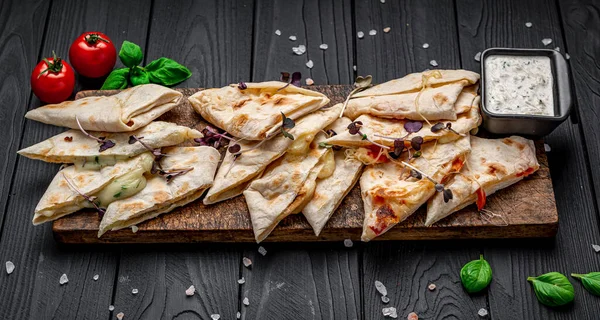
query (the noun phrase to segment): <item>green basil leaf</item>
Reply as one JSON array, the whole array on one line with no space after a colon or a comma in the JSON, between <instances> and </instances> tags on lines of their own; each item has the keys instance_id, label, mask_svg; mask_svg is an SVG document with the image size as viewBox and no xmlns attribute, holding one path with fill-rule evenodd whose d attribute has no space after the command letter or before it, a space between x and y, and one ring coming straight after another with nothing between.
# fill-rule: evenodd
<instances>
[{"instance_id":1,"label":"green basil leaf","mask_svg":"<svg viewBox=\"0 0 600 320\"><path fill-rule=\"evenodd\" d=\"M128 85L129 69L127 68L119 68L121 69L116 69L112 71L106 79L104 83L101 88L101 90L126 89Z\"/></svg>"},{"instance_id":2,"label":"green basil leaf","mask_svg":"<svg viewBox=\"0 0 600 320\"><path fill-rule=\"evenodd\" d=\"M189 69L173 60L163 57L149 63L145 68L149 75L151 82L167 86L171 86L179 83L191 77L192 73Z\"/></svg>"},{"instance_id":3,"label":"green basil leaf","mask_svg":"<svg viewBox=\"0 0 600 320\"><path fill-rule=\"evenodd\" d=\"M143 58L143 52L139 46L131 42L125 40L123 43L119 52L120 59L124 65L130 68L133 68L137 66L142 62Z\"/></svg>"},{"instance_id":4,"label":"green basil leaf","mask_svg":"<svg viewBox=\"0 0 600 320\"><path fill-rule=\"evenodd\" d=\"M130 80L133 86L141 85L150 83L149 77L147 72L143 69L139 67L134 67L136 68L131 69L130 76Z\"/></svg>"},{"instance_id":5,"label":"green basil leaf","mask_svg":"<svg viewBox=\"0 0 600 320\"><path fill-rule=\"evenodd\" d=\"M575 278L580 279L583 285L586 289L588 291L593 294L597 296L600 296L600 272L591 272L587 274L571 274L571 276Z\"/></svg>"},{"instance_id":6,"label":"green basil leaf","mask_svg":"<svg viewBox=\"0 0 600 320\"><path fill-rule=\"evenodd\" d=\"M480 255L480 259L471 261L464 265L460 273L461 281L463 285L467 292L472 293L478 292L484 289L488 286L492 279L492 270L488 262L484 260L483 255Z\"/></svg>"},{"instance_id":7,"label":"green basil leaf","mask_svg":"<svg viewBox=\"0 0 600 320\"><path fill-rule=\"evenodd\" d=\"M533 284L534 291L539 302L545 305L552 307L561 306L572 302L574 298L574 288L567 278L563 274L556 272L551 272L535 277L528 277L527 280Z\"/></svg>"}]
</instances>

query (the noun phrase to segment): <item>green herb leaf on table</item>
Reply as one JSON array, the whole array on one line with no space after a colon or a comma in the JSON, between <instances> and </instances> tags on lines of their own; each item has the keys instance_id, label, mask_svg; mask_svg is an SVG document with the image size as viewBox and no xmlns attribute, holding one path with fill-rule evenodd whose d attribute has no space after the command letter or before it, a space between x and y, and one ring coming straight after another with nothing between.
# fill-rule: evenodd
<instances>
[{"instance_id":1,"label":"green herb leaf on table","mask_svg":"<svg viewBox=\"0 0 600 320\"><path fill-rule=\"evenodd\" d=\"M463 285L467 292L471 293L475 293L480 291L486 288L490 283L492 279L492 271L491 267L487 261L483 257L483 255L480 255L480 259L471 261L464 265L460 272L461 281Z\"/></svg>"},{"instance_id":2,"label":"green herb leaf on table","mask_svg":"<svg viewBox=\"0 0 600 320\"><path fill-rule=\"evenodd\" d=\"M140 47L136 44L125 40L123 43L119 52L119 57L123 64L129 68L132 68L137 66L142 62L143 58L143 53Z\"/></svg>"},{"instance_id":3,"label":"green herb leaf on table","mask_svg":"<svg viewBox=\"0 0 600 320\"><path fill-rule=\"evenodd\" d=\"M127 68L120 68L112 71L106 79L104 83L101 88L101 90L105 90L124 89L128 87L129 69Z\"/></svg>"},{"instance_id":4,"label":"green herb leaf on table","mask_svg":"<svg viewBox=\"0 0 600 320\"><path fill-rule=\"evenodd\" d=\"M597 296L600 296L600 272L591 272L587 274L578 274L572 273L571 276L577 279L581 280L582 283L586 290L593 294Z\"/></svg>"},{"instance_id":5,"label":"green herb leaf on table","mask_svg":"<svg viewBox=\"0 0 600 320\"><path fill-rule=\"evenodd\" d=\"M149 63L145 68L146 72L147 72L151 82L167 86L171 86L179 83L191 77L192 74L191 71L184 66L171 59L162 57Z\"/></svg>"},{"instance_id":6,"label":"green herb leaf on table","mask_svg":"<svg viewBox=\"0 0 600 320\"><path fill-rule=\"evenodd\" d=\"M574 297L574 288L567 278L563 274L556 272L551 272L535 277L528 277L527 280L533 284L534 291L539 302L550 307L555 307L567 304L573 301Z\"/></svg>"},{"instance_id":7,"label":"green herb leaf on table","mask_svg":"<svg viewBox=\"0 0 600 320\"><path fill-rule=\"evenodd\" d=\"M133 86L141 85L150 83L150 79L148 73L142 68L137 66L133 68L132 67L130 74L130 80Z\"/></svg>"}]
</instances>

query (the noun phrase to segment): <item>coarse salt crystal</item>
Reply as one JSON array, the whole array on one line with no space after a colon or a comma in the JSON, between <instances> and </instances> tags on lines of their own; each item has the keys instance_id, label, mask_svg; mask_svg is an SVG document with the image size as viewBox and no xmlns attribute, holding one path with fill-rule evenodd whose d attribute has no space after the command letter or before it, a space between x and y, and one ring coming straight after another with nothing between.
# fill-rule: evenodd
<instances>
[{"instance_id":1,"label":"coarse salt crystal","mask_svg":"<svg viewBox=\"0 0 600 320\"><path fill-rule=\"evenodd\" d=\"M480 62L481 60L481 52L477 52L475 56L474 55L474 60Z\"/></svg>"},{"instance_id":2,"label":"coarse salt crystal","mask_svg":"<svg viewBox=\"0 0 600 320\"><path fill-rule=\"evenodd\" d=\"M138 227L134 225L134 226L131 227L133 233L137 233L137 232L139 228Z\"/></svg>"},{"instance_id":3,"label":"coarse salt crystal","mask_svg":"<svg viewBox=\"0 0 600 320\"><path fill-rule=\"evenodd\" d=\"M297 39L296 36L292 35L293 36L289 36L289 40L294 41L298 40Z\"/></svg>"},{"instance_id":4,"label":"coarse salt crystal","mask_svg":"<svg viewBox=\"0 0 600 320\"><path fill-rule=\"evenodd\" d=\"M388 33L391 29L390 27L386 27L383 29L384 33Z\"/></svg>"},{"instance_id":5,"label":"coarse salt crystal","mask_svg":"<svg viewBox=\"0 0 600 320\"><path fill-rule=\"evenodd\" d=\"M306 85L312 85L314 84L314 80L310 78L306 78L305 83L306 81Z\"/></svg>"},{"instance_id":6,"label":"coarse salt crystal","mask_svg":"<svg viewBox=\"0 0 600 320\"><path fill-rule=\"evenodd\" d=\"M385 2L385 0L380 0L380 1L383 5Z\"/></svg>"},{"instance_id":7,"label":"coarse salt crystal","mask_svg":"<svg viewBox=\"0 0 600 320\"><path fill-rule=\"evenodd\" d=\"M382 311L383 315L392 318L397 318L397 312L395 307L385 307L387 308L383 308Z\"/></svg>"},{"instance_id":8,"label":"coarse salt crystal","mask_svg":"<svg viewBox=\"0 0 600 320\"><path fill-rule=\"evenodd\" d=\"M431 60L430 63L431 66L436 67L438 66L438 64L436 60Z\"/></svg>"},{"instance_id":9,"label":"coarse salt crystal","mask_svg":"<svg viewBox=\"0 0 600 320\"><path fill-rule=\"evenodd\" d=\"M488 315L488 311L484 308L480 308L482 309L479 309L478 314L480 317L484 317Z\"/></svg>"},{"instance_id":10,"label":"coarse salt crystal","mask_svg":"<svg viewBox=\"0 0 600 320\"><path fill-rule=\"evenodd\" d=\"M431 291L432 291L436 289L436 285L432 283L430 285L429 283L428 290Z\"/></svg>"},{"instance_id":11,"label":"coarse salt crystal","mask_svg":"<svg viewBox=\"0 0 600 320\"><path fill-rule=\"evenodd\" d=\"M138 294L139 290L138 292L138 289L134 288L133 290L132 288L132 294L134 295Z\"/></svg>"},{"instance_id":12,"label":"coarse salt crystal","mask_svg":"<svg viewBox=\"0 0 600 320\"><path fill-rule=\"evenodd\" d=\"M326 44L322 44L318 47L323 50L327 50L328 49L328 45Z\"/></svg>"},{"instance_id":13,"label":"coarse salt crystal","mask_svg":"<svg viewBox=\"0 0 600 320\"><path fill-rule=\"evenodd\" d=\"M121 312L116 315L117 319L122 320L124 318L124 314L125 313Z\"/></svg>"},{"instance_id":14,"label":"coarse salt crystal","mask_svg":"<svg viewBox=\"0 0 600 320\"><path fill-rule=\"evenodd\" d=\"M238 284L244 284L245 282L245 278L243 277L237 280Z\"/></svg>"},{"instance_id":15,"label":"coarse salt crystal","mask_svg":"<svg viewBox=\"0 0 600 320\"><path fill-rule=\"evenodd\" d=\"M114 311L115 308L114 305L109 305L109 309L108 307L109 311Z\"/></svg>"},{"instance_id":16,"label":"coarse salt crystal","mask_svg":"<svg viewBox=\"0 0 600 320\"><path fill-rule=\"evenodd\" d=\"M241 318L241 313L238 311L236 314L236 318L239 319Z\"/></svg>"},{"instance_id":17,"label":"coarse salt crystal","mask_svg":"<svg viewBox=\"0 0 600 320\"><path fill-rule=\"evenodd\" d=\"M429 44L427 43L425 43L421 46L425 49L429 48Z\"/></svg>"},{"instance_id":18,"label":"coarse salt crystal","mask_svg":"<svg viewBox=\"0 0 600 320\"><path fill-rule=\"evenodd\" d=\"M220 319L220 315L218 314L211 314L211 316L210 316L212 320L218 320Z\"/></svg>"},{"instance_id":19,"label":"coarse salt crystal","mask_svg":"<svg viewBox=\"0 0 600 320\"><path fill-rule=\"evenodd\" d=\"M381 295L386 296L387 296L387 290L383 283L377 280L375 282L375 286L377 290Z\"/></svg>"},{"instance_id":20,"label":"coarse salt crystal","mask_svg":"<svg viewBox=\"0 0 600 320\"><path fill-rule=\"evenodd\" d=\"M185 292L187 296L193 296L195 293L195 289L194 285L191 285Z\"/></svg>"},{"instance_id":21,"label":"coarse salt crystal","mask_svg":"<svg viewBox=\"0 0 600 320\"><path fill-rule=\"evenodd\" d=\"M252 261L248 258L247 257L243 257L243 265L247 268L248 268L252 265Z\"/></svg>"},{"instance_id":22,"label":"coarse salt crystal","mask_svg":"<svg viewBox=\"0 0 600 320\"><path fill-rule=\"evenodd\" d=\"M390 302L390 301L389 297L385 296L381 296L381 299L384 304L386 304Z\"/></svg>"},{"instance_id":23,"label":"coarse salt crystal","mask_svg":"<svg viewBox=\"0 0 600 320\"><path fill-rule=\"evenodd\" d=\"M313 68L314 64L312 60L308 60L306 63L306 66L311 69ZM265 253L266 255L266 252Z\"/></svg>"},{"instance_id":24,"label":"coarse salt crystal","mask_svg":"<svg viewBox=\"0 0 600 320\"><path fill-rule=\"evenodd\" d=\"M553 42L552 39L548 38L544 38L543 40L542 38L542 43L546 46L550 45Z\"/></svg>"},{"instance_id":25,"label":"coarse salt crystal","mask_svg":"<svg viewBox=\"0 0 600 320\"><path fill-rule=\"evenodd\" d=\"M417 314L414 312L412 312L408 314L407 319L408 320L417 320L419 319Z\"/></svg>"},{"instance_id":26,"label":"coarse salt crystal","mask_svg":"<svg viewBox=\"0 0 600 320\"><path fill-rule=\"evenodd\" d=\"M558 52L560 52L560 48L558 47L557 46L554 50Z\"/></svg>"},{"instance_id":27,"label":"coarse salt crystal","mask_svg":"<svg viewBox=\"0 0 600 320\"><path fill-rule=\"evenodd\" d=\"M568 61L570 59L570 55L567 53L565 53L565 57Z\"/></svg>"},{"instance_id":28,"label":"coarse salt crystal","mask_svg":"<svg viewBox=\"0 0 600 320\"><path fill-rule=\"evenodd\" d=\"M64 274L60 277L59 282L62 285L68 283L68 278L66 274Z\"/></svg>"},{"instance_id":29,"label":"coarse salt crystal","mask_svg":"<svg viewBox=\"0 0 600 320\"><path fill-rule=\"evenodd\" d=\"M353 70L356 71L357 70L357 66L355 65L353 65Z\"/></svg>"},{"instance_id":30,"label":"coarse salt crystal","mask_svg":"<svg viewBox=\"0 0 600 320\"><path fill-rule=\"evenodd\" d=\"M527 28L531 28L533 24L530 22L526 22L525 25Z\"/></svg>"},{"instance_id":31,"label":"coarse salt crystal","mask_svg":"<svg viewBox=\"0 0 600 320\"><path fill-rule=\"evenodd\" d=\"M351 239L345 239L344 242L344 246L349 248L353 246L353 243Z\"/></svg>"},{"instance_id":32,"label":"coarse salt crystal","mask_svg":"<svg viewBox=\"0 0 600 320\"><path fill-rule=\"evenodd\" d=\"M245 297L243 300L243 304L247 306L250 304L249 301L248 297Z\"/></svg>"},{"instance_id":33,"label":"coarse salt crystal","mask_svg":"<svg viewBox=\"0 0 600 320\"><path fill-rule=\"evenodd\" d=\"M99 275L97 274L93 276L93 280L96 281L99 279Z\"/></svg>"},{"instance_id":34,"label":"coarse salt crystal","mask_svg":"<svg viewBox=\"0 0 600 320\"><path fill-rule=\"evenodd\" d=\"M600 245L594 244L592 244L593 251L594 250L596 253L600 252Z\"/></svg>"},{"instance_id":35,"label":"coarse salt crystal","mask_svg":"<svg viewBox=\"0 0 600 320\"><path fill-rule=\"evenodd\" d=\"M547 144L544 144L544 148L545 152L549 152L551 151L551 147Z\"/></svg>"},{"instance_id":36,"label":"coarse salt crystal","mask_svg":"<svg viewBox=\"0 0 600 320\"><path fill-rule=\"evenodd\" d=\"M13 273L13 272L15 268L15 267L14 263L10 261L6 261L6 270L7 274L9 274Z\"/></svg>"},{"instance_id":37,"label":"coarse salt crystal","mask_svg":"<svg viewBox=\"0 0 600 320\"><path fill-rule=\"evenodd\" d=\"M262 256L265 256L267 254L267 250L262 246L259 246L258 251ZM308 61L311 62L312 65L312 60L310 60ZM308 62L307 65L308 67Z\"/></svg>"},{"instance_id":38,"label":"coarse salt crystal","mask_svg":"<svg viewBox=\"0 0 600 320\"><path fill-rule=\"evenodd\" d=\"M300 55L304 54L306 51L306 46L304 45L300 45L297 47L293 47L292 49L295 54Z\"/></svg>"},{"instance_id":39,"label":"coarse salt crystal","mask_svg":"<svg viewBox=\"0 0 600 320\"><path fill-rule=\"evenodd\" d=\"M369 35L373 36L377 34L377 31L373 29L369 31Z\"/></svg>"},{"instance_id":40,"label":"coarse salt crystal","mask_svg":"<svg viewBox=\"0 0 600 320\"><path fill-rule=\"evenodd\" d=\"M360 40L361 39L364 37L364 32L360 31L358 33L357 31L357 36Z\"/></svg>"},{"instance_id":41,"label":"coarse salt crystal","mask_svg":"<svg viewBox=\"0 0 600 320\"><path fill-rule=\"evenodd\" d=\"M281 32L278 28L275 32L276 35L279 36L281 35Z\"/></svg>"}]
</instances>

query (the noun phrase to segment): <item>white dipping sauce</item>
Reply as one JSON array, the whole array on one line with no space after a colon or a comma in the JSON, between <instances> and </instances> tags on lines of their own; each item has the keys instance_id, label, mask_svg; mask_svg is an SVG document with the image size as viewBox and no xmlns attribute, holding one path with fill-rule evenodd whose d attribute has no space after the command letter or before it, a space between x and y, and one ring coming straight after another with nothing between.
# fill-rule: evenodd
<instances>
[{"instance_id":1,"label":"white dipping sauce","mask_svg":"<svg viewBox=\"0 0 600 320\"><path fill-rule=\"evenodd\" d=\"M545 56L522 56L500 55L491 55L485 59L485 107L491 112L501 114L514 114L537 115L554 116L553 78L550 58Z\"/></svg>"}]
</instances>

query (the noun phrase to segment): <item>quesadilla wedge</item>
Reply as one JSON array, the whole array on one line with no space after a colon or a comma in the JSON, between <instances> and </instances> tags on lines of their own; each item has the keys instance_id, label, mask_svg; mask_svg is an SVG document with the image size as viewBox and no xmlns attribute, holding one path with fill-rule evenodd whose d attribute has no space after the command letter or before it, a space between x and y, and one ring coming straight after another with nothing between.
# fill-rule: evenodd
<instances>
[{"instance_id":1,"label":"quesadilla wedge","mask_svg":"<svg viewBox=\"0 0 600 320\"><path fill-rule=\"evenodd\" d=\"M432 133L431 128L437 123L433 122L430 124L423 122L423 127L418 132L410 133L404 128L404 124L410 120L383 119L369 115L362 115L354 120L362 122L361 132L367 135L370 140L389 147L393 147L395 141L389 138L402 138L408 141L416 136L421 136L425 142L436 140L440 143L445 143L461 137L450 130L444 129ZM479 111L479 105L480 97L476 97L473 101L473 105L468 112L460 114L456 120L452 121L443 121L444 124L450 123L453 130L462 134L467 134L472 130L477 128L481 123L481 117ZM361 135L352 135L348 130L344 130L336 135L324 141L329 144L345 147L367 147L373 144L370 141L363 139ZM388 138L383 138L378 136L383 136Z\"/></svg>"},{"instance_id":2,"label":"quesadilla wedge","mask_svg":"<svg viewBox=\"0 0 600 320\"><path fill-rule=\"evenodd\" d=\"M403 221L411 215L436 192L434 183L424 177L418 179L413 177L409 168L404 169L404 165L394 162L389 162L366 167L360 179L360 184L365 213L365 218L361 240L366 242L384 233L397 224ZM450 143L444 144L438 144L430 143L422 148L422 156L413 160L410 164L429 176L439 183L445 183L452 173L460 170L470 150L470 137L464 137ZM407 159L405 154L403 159Z\"/></svg>"},{"instance_id":3,"label":"quesadilla wedge","mask_svg":"<svg viewBox=\"0 0 600 320\"><path fill-rule=\"evenodd\" d=\"M471 137L471 152L466 161L466 165L462 169L459 175L454 176L447 186L453 191L453 198L445 203L442 196L438 194L434 195L428 202L427 215L425 225L429 226L457 211L477 201L480 211L485 203L486 197L521 180L539 169L535 148L533 141L517 136L512 136L504 139L487 139L475 137Z\"/></svg>"},{"instance_id":4,"label":"quesadilla wedge","mask_svg":"<svg viewBox=\"0 0 600 320\"><path fill-rule=\"evenodd\" d=\"M104 208L114 201L132 196L143 189L146 185L144 174L152 169L153 156L147 152L125 161L119 162L113 166L103 168L99 170L79 170L72 165L59 171L52 181L36 207L33 223L35 225L54 220L84 208L92 208L95 206L82 195L95 198L94 202L96 206Z\"/></svg>"},{"instance_id":5,"label":"quesadilla wedge","mask_svg":"<svg viewBox=\"0 0 600 320\"><path fill-rule=\"evenodd\" d=\"M327 148L322 148L317 145L324 137L324 133L319 133L315 140L311 142L309 151L305 154L287 154L269 165L261 177L251 182L247 189L243 192L250 214L256 241L261 242L267 237L281 220L290 214L298 212L305 199L309 199L315 188L306 182L315 180L323 167L319 162L327 152L332 152Z\"/></svg>"},{"instance_id":6,"label":"quesadilla wedge","mask_svg":"<svg viewBox=\"0 0 600 320\"><path fill-rule=\"evenodd\" d=\"M154 175L148 179L146 187L142 191L131 197L111 203L107 208L99 228L98 237L110 230L117 230L132 226L153 218L194 201L199 198L212 183L214 175L220 159L219 151L211 147L202 146L198 147L171 147L163 150L166 155L160 162L164 170L178 170L193 168L183 175L175 176L170 182L162 176Z\"/></svg>"},{"instance_id":7,"label":"quesadilla wedge","mask_svg":"<svg viewBox=\"0 0 600 320\"><path fill-rule=\"evenodd\" d=\"M430 70L422 72L409 74L401 78L388 81L372 87L353 95L353 98L398 94L413 92L417 92L421 90L424 84L424 75L429 86L434 87L454 83L465 80L470 85L477 83L480 77L478 73L465 70Z\"/></svg>"},{"instance_id":8,"label":"quesadilla wedge","mask_svg":"<svg viewBox=\"0 0 600 320\"><path fill-rule=\"evenodd\" d=\"M73 101L66 101L59 104L46 105L29 111L25 116L26 118L48 124L78 129L77 118L86 131L126 132L133 131L144 126L181 103L183 95L179 92L156 84L145 84L126 89L117 94L110 96L87 97Z\"/></svg>"},{"instance_id":9,"label":"quesadilla wedge","mask_svg":"<svg viewBox=\"0 0 600 320\"><path fill-rule=\"evenodd\" d=\"M260 147L244 153L236 159L232 167L233 156L228 150L219 168L213 185L202 202L206 205L216 203L240 195L253 178L257 177L267 166L285 153L300 154L306 153L310 144L317 133L335 120L341 111L342 105L338 104L330 108L319 110L304 116L297 120L294 128L289 129L289 133L295 136L295 141L282 136L277 136L264 143ZM253 148L258 142L238 141L242 151Z\"/></svg>"},{"instance_id":10,"label":"quesadilla wedge","mask_svg":"<svg viewBox=\"0 0 600 320\"><path fill-rule=\"evenodd\" d=\"M18 151L20 155L33 159L54 163L75 163L77 167L92 169L116 164L119 160L124 160L148 151L140 142L129 144L129 136L143 137L142 141L149 147L153 149L168 146L177 145L189 139L200 138L204 135L198 131L184 126L180 126L169 122L155 121L133 132L121 133L97 132L89 132L94 136L103 137L114 142L115 146L100 152L98 142L75 129L64 132L39 143Z\"/></svg>"},{"instance_id":11,"label":"quesadilla wedge","mask_svg":"<svg viewBox=\"0 0 600 320\"><path fill-rule=\"evenodd\" d=\"M243 90L237 83L221 88L203 90L188 98L190 102L196 111L206 120L236 137L252 140L262 140L277 132L282 124L282 112L288 118L295 120L324 106L330 102L324 94L276 81L256 83L246 83Z\"/></svg>"},{"instance_id":12,"label":"quesadilla wedge","mask_svg":"<svg viewBox=\"0 0 600 320\"><path fill-rule=\"evenodd\" d=\"M332 150L334 153L334 159L335 167L333 172L330 176L317 179L314 194L311 199L303 208L302 212L313 229L317 237L329 219L333 214L342 201L358 180L363 165L360 161L353 159L347 159L344 150ZM344 117L337 120L326 129L333 129L336 133L345 130L352 120Z\"/></svg>"}]
</instances>

